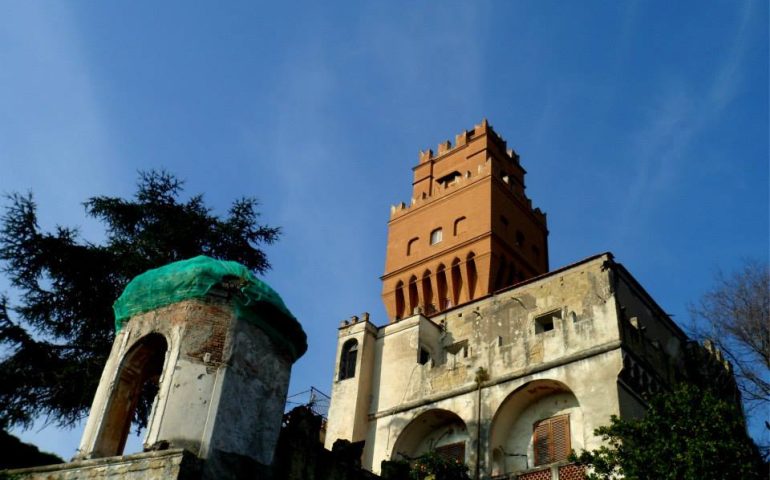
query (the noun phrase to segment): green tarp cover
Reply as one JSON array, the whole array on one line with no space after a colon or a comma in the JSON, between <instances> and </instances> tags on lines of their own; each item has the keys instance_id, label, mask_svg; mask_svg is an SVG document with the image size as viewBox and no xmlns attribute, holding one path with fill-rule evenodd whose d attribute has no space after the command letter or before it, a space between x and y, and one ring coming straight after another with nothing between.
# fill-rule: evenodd
<instances>
[{"instance_id":1,"label":"green tarp cover","mask_svg":"<svg viewBox=\"0 0 770 480\"><path fill-rule=\"evenodd\" d=\"M190 259L174 262L164 266L146 271L131 280L113 306L116 332L120 330L126 321L136 315L188 299L202 298L208 294L212 287L225 283L229 286L236 286L241 294L235 296L233 300L239 317L256 323L269 335L284 345L296 360L306 351L306 335L297 321L285 305L280 297L270 286L258 279L243 265L237 262L214 259L206 256L199 256Z\"/></svg>"}]
</instances>

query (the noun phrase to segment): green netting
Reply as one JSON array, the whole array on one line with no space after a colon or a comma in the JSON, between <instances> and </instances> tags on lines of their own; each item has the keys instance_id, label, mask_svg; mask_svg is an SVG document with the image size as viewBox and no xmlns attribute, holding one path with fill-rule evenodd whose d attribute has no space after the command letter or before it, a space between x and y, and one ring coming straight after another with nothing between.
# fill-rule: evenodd
<instances>
[{"instance_id":1,"label":"green netting","mask_svg":"<svg viewBox=\"0 0 770 480\"><path fill-rule=\"evenodd\" d=\"M306 335L297 321L287 308L278 294L268 285L258 279L242 264L232 261L217 260L206 256L200 256L186 260L179 261L154 269L149 270L135 277L126 287L113 306L116 332L120 330L126 321L136 315L188 299L201 298L207 295L213 287L224 284L241 292L232 299L239 317L257 324L269 335L286 347L295 359L302 355L306 349Z\"/></svg>"}]
</instances>

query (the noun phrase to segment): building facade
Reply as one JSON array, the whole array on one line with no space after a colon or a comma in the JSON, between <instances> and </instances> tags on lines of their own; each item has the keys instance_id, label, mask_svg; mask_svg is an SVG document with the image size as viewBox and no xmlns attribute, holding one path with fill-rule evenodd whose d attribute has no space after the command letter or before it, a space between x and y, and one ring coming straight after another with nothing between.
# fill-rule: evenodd
<instances>
[{"instance_id":1,"label":"building facade","mask_svg":"<svg viewBox=\"0 0 770 480\"><path fill-rule=\"evenodd\" d=\"M466 462L473 478L568 479L583 478L581 467L567 462L569 451L596 448L602 441L593 435L594 429L608 423L611 415L634 417L644 412L643 395L673 381L681 374L689 341L681 330L610 253L603 253L549 272L545 214L534 208L524 193L524 173L517 156L484 121L472 130L458 135L456 145L439 144L438 155L423 152L415 172L413 205L392 207L382 296L389 318L379 327L367 315L344 321L339 328L336 364L326 437L327 449L338 439L364 443L362 464L377 473L383 460L409 460L431 451Z\"/></svg>"}]
</instances>

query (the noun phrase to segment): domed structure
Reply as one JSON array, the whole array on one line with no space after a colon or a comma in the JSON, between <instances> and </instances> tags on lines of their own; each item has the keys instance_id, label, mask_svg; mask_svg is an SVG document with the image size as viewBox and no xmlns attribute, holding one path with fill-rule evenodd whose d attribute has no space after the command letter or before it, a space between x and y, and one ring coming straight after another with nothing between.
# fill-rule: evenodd
<instances>
[{"instance_id":1,"label":"domed structure","mask_svg":"<svg viewBox=\"0 0 770 480\"><path fill-rule=\"evenodd\" d=\"M306 334L275 291L239 263L200 256L147 271L132 280L114 305L116 337L98 387L77 457L86 459L122 455L134 412L148 386L157 390L148 419L144 450L173 449L191 452L202 461L203 478L220 478L236 471L252 471L260 465L270 465L280 426L292 364L307 350Z\"/></svg>"}]
</instances>

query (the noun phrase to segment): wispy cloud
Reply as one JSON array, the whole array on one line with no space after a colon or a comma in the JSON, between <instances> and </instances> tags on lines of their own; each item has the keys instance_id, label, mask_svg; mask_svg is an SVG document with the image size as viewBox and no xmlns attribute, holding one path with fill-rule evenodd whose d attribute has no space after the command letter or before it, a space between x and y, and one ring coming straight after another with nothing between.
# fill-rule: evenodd
<instances>
[{"instance_id":1,"label":"wispy cloud","mask_svg":"<svg viewBox=\"0 0 770 480\"><path fill-rule=\"evenodd\" d=\"M742 66L749 35L750 23L755 4L747 1L743 6L730 45L705 90L699 91L678 77L667 78L660 94L647 111L648 120L632 137L635 166L636 170L632 181L624 191L616 235L622 237L615 240L621 242L638 230L640 222L649 210L657 206L655 200L675 186L685 166L686 154L692 143L705 129L718 120L734 98L743 79Z\"/></svg>"}]
</instances>

